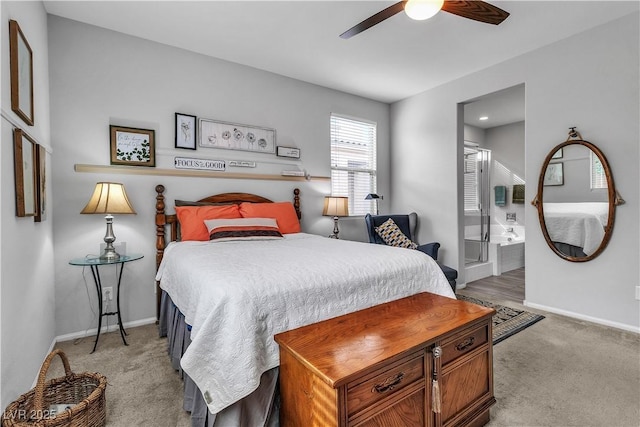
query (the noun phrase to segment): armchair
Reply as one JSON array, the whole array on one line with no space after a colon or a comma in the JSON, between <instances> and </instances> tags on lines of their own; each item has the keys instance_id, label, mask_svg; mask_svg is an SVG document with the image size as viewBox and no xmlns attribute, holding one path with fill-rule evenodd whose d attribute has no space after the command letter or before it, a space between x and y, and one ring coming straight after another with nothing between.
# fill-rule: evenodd
<instances>
[{"instance_id":1,"label":"armchair","mask_svg":"<svg viewBox=\"0 0 640 427\"><path fill-rule=\"evenodd\" d=\"M407 215L376 215L366 214L365 219L369 240L370 243L386 245L385 241L379 236L375 229L381 225L391 217L403 234L415 242L415 232L417 224L417 214L413 212ZM437 242L427 243L428 244L419 245L416 249L428 255L435 260L443 272L455 293L456 288L456 281L458 274L456 270L437 261L438 251L441 244Z\"/></svg>"},{"instance_id":2,"label":"armchair","mask_svg":"<svg viewBox=\"0 0 640 427\"><path fill-rule=\"evenodd\" d=\"M411 240L415 242L415 232L417 224L417 214L413 212L407 215L375 215L367 214L365 217L365 221L369 238L369 242L372 243L387 245L376 232L375 228L381 225L390 218L391 218L405 235ZM419 245L416 249L430 256L435 260L437 260L440 243L436 242Z\"/></svg>"}]
</instances>

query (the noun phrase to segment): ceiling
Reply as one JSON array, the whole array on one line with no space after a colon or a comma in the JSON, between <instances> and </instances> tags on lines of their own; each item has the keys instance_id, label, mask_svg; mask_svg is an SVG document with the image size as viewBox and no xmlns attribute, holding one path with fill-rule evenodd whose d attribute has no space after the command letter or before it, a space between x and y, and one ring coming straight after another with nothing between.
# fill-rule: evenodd
<instances>
[{"instance_id":1,"label":"ceiling","mask_svg":"<svg viewBox=\"0 0 640 427\"><path fill-rule=\"evenodd\" d=\"M344 31L395 2L389 1L59 1L44 0L44 5L48 13L139 37L387 103L397 101L567 37L639 10L639 1L490 1L495 5L511 13L508 19L498 26L480 23L443 12L426 21L412 21L403 12L348 40L337 37Z\"/></svg>"},{"instance_id":2,"label":"ceiling","mask_svg":"<svg viewBox=\"0 0 640 427\"><path fill-rule=\"evenodd\" d=\"M470 125L480 128L485 129L501 126L525 120L525 85L521 84L513 87L485 95L465 105L464 110L464 123Z\"/></svg>"}]
</instances>

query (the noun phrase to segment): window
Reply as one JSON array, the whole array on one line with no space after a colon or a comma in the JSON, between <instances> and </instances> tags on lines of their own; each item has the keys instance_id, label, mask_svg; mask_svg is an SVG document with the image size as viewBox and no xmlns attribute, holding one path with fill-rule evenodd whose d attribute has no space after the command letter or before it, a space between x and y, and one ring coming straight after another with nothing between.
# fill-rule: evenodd
<instances>
[{"instance_id":1,"label":"window","mask_svg":"<svg viewBox=\"0 0 640 427\"><path fill-rule=\"evenodd\" d=\"M590 151L591 163L591 189L608 189L607 179L604 170L603 166L598 156L592 151Z\"/></svg>"},{"instance_id":2,"label":"window","mask_svg":"<svg viewBox=\"0 0 640 427\"><path fill-rule=\"evenodd\" d=\"M479 212L479 208L480 200L479 193L477 159L478 150L465 145L464 150L464 208L465 212Z\"/></svg>"},{"instance_id":3,"label":"window","mask_svg":"<svg viewBox=\"0 0 640 427\"><path fill-rule=\"evenodd\" d=\"M368 194L376 192L377 183L376 174L376 142L377 128L376 123L334 114L331 114L330 121L331 153L331 190L333 196L347 196L349 200L349 214L355 216L376 211L374 201L364 199Z\"/></svg>"}]
</instances>

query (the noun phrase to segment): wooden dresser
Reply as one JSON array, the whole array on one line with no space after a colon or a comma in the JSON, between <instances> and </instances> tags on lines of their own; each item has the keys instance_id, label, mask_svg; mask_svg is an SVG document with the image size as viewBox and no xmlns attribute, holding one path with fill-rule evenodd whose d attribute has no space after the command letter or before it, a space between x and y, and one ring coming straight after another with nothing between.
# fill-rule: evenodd
<instances>
[{"instance_id":1,"label":"wooden dresser","mask_svg":"<svg viewBox=\"0 0 640 427\"><path fill-rule=\"evenodd\" d=\"M377 426L398 427L482 426L489 421L489 408L494 404L492 360L492 322L493 309L428 293L422 293L275 335L280 348L281 427Z\"/></svg>"}]
</instances>

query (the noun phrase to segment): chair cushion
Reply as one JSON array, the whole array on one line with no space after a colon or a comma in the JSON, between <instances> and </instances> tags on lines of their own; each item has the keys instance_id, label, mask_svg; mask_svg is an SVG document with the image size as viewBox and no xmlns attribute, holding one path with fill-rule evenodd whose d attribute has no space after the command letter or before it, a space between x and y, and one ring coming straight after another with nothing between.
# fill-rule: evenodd
<instances>
[{"instance_id":1,"label":"chair cushion","mask_svg":"<svg viewBox=\"0 0 640 427\"><path fill-rule=\"evenodd\" d=\"M392 246L413 249L415 249L419 246L413 242L404 234L393 220L390 218L379 226L375 228L376 232L387 245Z\"/></svg>"}]
</instances>

